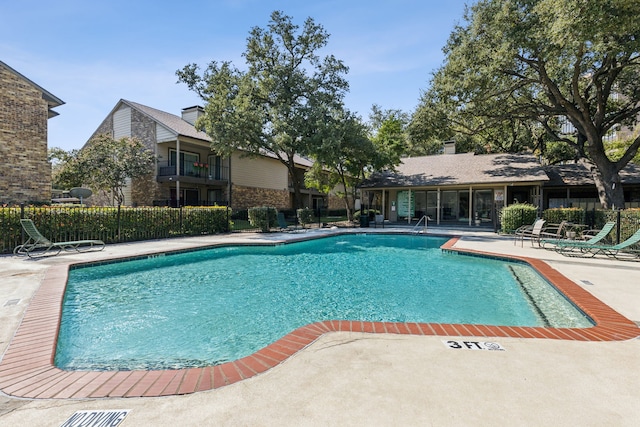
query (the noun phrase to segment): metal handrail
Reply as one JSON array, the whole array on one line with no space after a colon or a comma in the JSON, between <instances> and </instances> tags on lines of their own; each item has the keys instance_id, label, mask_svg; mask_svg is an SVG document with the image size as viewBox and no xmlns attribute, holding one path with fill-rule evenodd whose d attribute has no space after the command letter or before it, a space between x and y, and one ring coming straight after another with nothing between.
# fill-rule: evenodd
<instances>
[{"instance_id":1,"label":"metal handrail","mask_svg":"<svg viewBox=\"0 0 640 427\"><path fill-rule=\"evenodd\" d=\"M426 215L424 215L412 229L412 233L418 234L419 233L426 233L428 224L428 220L432 220ZM423 220L424 220L424 225L422 230L417 230Z\"/></svg>"}]
</instances>

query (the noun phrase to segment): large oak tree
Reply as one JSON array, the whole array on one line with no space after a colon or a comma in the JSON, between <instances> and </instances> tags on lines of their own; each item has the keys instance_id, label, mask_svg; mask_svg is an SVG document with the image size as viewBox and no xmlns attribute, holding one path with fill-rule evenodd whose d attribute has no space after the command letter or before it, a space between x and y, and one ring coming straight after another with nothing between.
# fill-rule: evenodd
<instances>
[{"instance_id":1,"label":"large oak tree","mask_svg":"<svg viewBox=\"0 0 640 427\"><path fill-rule=\"evenodd\" d=\"M480 123L483 129L502 126L507 122L517 123L536 122L551 140L562 141L574 148L576 158L591 170L603 208L624 207L624 196L618 174L636 154L640 145L640 136L630 140L621 154L612 159L604 148L603 137L618 126L633 126L637 124L640 107L640 2L623 0L481 0L465 11L464 22L453 31L444 50L446 57L444 64L434 75L431 87L414 117L414 129L420 126L421 114L432 119L434 115L425 114L424 109L438 105L448 119L460 123ZM560 124L565 119L574 129L573 134L562 133Z\"/></svg>"},{"instance_id":2,"label":"large oak tree","mask_svg":"<svg viewBox=\"0 0 640 427\"><path fill-rule=\"evenodd\" d=\"M206 132L212 139L211 149L226 156L239 149L253 156L271 153L287 167L294 191L294 207L302 207L301 192L303 181L302 175L296 173L295 155L311 155L318 132L317 125L326 111L339 107L348 88L348 84L344 77L348 69L342 62L331 55L320 57L318 52L327 45L329 34L311 18L307 19L301 29L292 22L292 18L277 11L271 14L271 19L267 29L256 27L251 29L244 55L248 69L242 71L229 62L211 62L201 75L197 64L190 64L177 72L178 78L205 101L205 114L197 120L196 127Z\"/></svg>"}]
</instances>

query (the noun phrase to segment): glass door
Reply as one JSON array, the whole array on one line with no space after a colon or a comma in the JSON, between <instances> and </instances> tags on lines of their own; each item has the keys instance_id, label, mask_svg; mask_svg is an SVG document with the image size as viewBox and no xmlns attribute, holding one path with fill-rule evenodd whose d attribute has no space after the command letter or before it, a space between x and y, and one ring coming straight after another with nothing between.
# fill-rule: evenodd
<instances>
[{"instance_id":1,"label":"glass door","mask_svg":"<svg viewBox=\"0 0 640 427\"><path fill-rule=\"evenodd\" d=\"M469 198L469 191L459 191L458 194L458 201L459 199L458 208L458 219L459 221L468 223L470 217L469 206L470 199Z\"/></svg>"},{"instance_id":2,"label":"glass door","mask_svg":"<svg viewBox=\"0 0 640 427\"><path fill-rule=\"evenodd\" d=\"M492 221L493 195L493 191L489 189L490 190L479 190L475 191L475 200L474 207L476 218L484 222L488 222Z\"/></svg>"},{"instance_id":3,"label":"glass door","mask_svg":"<svg viewBox=\"0 0 640 427\"><path fill-rule=\"evenodd\" d=\"M457 218L457 214L458 196L457 191L443 191L441 194L441 206L442 212L441 216L442 220L454 220Z\"/></svg>"}]
</instances>

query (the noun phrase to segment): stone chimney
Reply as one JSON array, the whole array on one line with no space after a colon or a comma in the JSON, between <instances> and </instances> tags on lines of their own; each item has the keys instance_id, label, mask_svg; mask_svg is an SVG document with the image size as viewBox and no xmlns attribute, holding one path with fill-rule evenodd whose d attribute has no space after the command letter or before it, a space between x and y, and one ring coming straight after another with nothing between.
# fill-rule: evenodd
<instances>
[{"instance_id":1,"label":"stone chimney","mask_svg":"<svg viewBox=\"0 0 640 427\"><path fill-rule=\"evenodd\" d=\"M444 144L444 149L443 154L456 154L456 152L455 141L445 141Z\"/></svg>"},{"instance_id":2,"label":"stone chimney","mask_svg":"<svg viewBox=\"0 0 640 427\"><path fill-rule=\"evenodd\" d=\"M195 125L196 119L203 115L204 115L204 109L199 106L193 106L186 108L182 109L182 119L191 124L191 125Z\"/></svg>"}]
</instances>

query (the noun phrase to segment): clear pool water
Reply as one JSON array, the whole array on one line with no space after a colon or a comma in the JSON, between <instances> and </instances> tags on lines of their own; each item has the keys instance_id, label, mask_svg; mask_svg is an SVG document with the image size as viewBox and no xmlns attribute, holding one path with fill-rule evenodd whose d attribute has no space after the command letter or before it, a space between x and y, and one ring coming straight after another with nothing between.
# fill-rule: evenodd
<instances>
[{"instance_id":1,"label":"clear pool water","mask_svg":"<svg viewBox=\"0 0 640 427\"><path fill-rule=\"evenodd\" d=\"M163 369L214 365L246 356L275 341L300 326L322 320L351 320L409 322L463 323L497 325L585 327L592 324L532 269L522 264L443 252L438 248L448 239L422 236L357 234L338 236L276 246L244 246L224 247L72 269L65 294L55 364L62 369L120 370L137 369Z\"/></svg>"}]
</instances>

